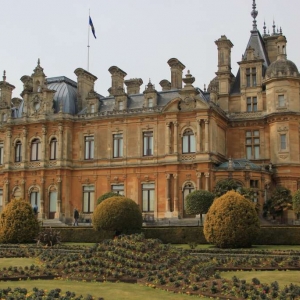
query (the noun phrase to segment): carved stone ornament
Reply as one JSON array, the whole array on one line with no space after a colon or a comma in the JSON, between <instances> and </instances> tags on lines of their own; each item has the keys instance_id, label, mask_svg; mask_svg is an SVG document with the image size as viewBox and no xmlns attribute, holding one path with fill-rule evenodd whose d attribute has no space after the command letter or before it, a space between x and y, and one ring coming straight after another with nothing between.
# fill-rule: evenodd
<instances>
[{"instance_id":1,"label":"carved stone ornament","mask_svg":"<svg viewBox=\"0 0 300 300\"><path fill-rule=\"evenodd\" d=\"M196 101L195 99L190 97L187 97L182 100L180 100L178 106L179 110L184 111L190 111L195 109L196 105Z\"/></svg>"},{"instance_id":2,"label":"carved stone ornament","mask_svg":"<svg viewBox=\"0 0 300 300\"><path fill-rule=\"evenodd\" d=\"M43 102L39 97L37 94L31 101L31 107L33 111L33 112L37 112L41 110L42 110L42 102Z\"/></svg>"},{"instance_id":3,"label":"carved stone ornament","mask_svg":"<svg viewBox=\"0 0 300 300\"><path fill-rule=\"evenodd\" d=\"M282 154L278 156L280 157L278 158L283 159L287 159L288 158L288 154Z\"/></svg>"}]
</instances>

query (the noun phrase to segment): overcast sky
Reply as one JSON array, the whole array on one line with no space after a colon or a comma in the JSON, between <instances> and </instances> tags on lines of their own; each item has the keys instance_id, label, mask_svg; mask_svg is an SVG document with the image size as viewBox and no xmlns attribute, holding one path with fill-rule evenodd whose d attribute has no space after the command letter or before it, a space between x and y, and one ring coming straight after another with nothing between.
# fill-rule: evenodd
<instances>
[{"instance_id":1,"label":"overcast sky","mask_svg":"<svg viewBox=\"0 0 300 300\"><path fill-rule=\"evenodd\" d=\"M224 34L233 42L232 57L233 74L236 75L238 67L237 63L244 52L252 30L252 0L107 0L54 0L50 1L40 0L0 0L1 43L0 50L0 74L6 69L7 81L16 86L12 96L18 97L22 90L20 78L24 75L31 75L39 57L47 77L65 76L76 81L74 70L79 67L87 69L88 20L89 10L95 27L97 40L90 33L90 58L89 71L98 77L94 90L107 97L111 81L109 67L115 65L127 73L126 79L135 78L143 78L142 92L150 77L157 90L161 90L159 83L162 79L170 79L170 71L167 61L173 57L179 59L186 67L184 74L189 70L196 79L194 86L202 88L213 79L217 70L217 49L214 42ZM264 21L271 32L273 19L278 27L282 27L283 33L287 38L287 56L300 68L300 42L298 26L299 22L300 0L256 0L258 15L257 20L258 28L262 34Z\"/></svg>"}]
</instances>

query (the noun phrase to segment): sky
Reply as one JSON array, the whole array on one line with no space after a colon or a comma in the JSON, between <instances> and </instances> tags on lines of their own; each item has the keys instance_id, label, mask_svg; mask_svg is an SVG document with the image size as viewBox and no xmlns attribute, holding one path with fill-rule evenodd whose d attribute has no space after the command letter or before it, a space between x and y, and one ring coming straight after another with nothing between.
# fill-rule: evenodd
<instances>
[{"instance_id":1,"label":"sky","mask_svg":"<svg viewBox=\"0 0 300 300\"><path fill-rule=\"evenodd\" d=\"M87 70L98 78L95 84L95 90L106 97L111 83L111 76L107 69L115 65L127 73L125 79L142 78L143 82L142 91L150 78L157 91L161 90L159 83L163 78L171 81L170 68L167 62L170 58L176 58L186 66L183 75L189 70L196 79L194 85L203 89L215 76L217 69L217 48L214 42L224 34L234 45L232 52L232 71L235 76L238 69L238 64L246 48L250 35L253 19L251 15L253 0L100 0L26 0L0 0L1 43L0 50L0 77L6 69L6 80L15 86L12 97L19 97L22 90L22 83L19 79L24 75L31 75L39 59L47 77L64 76L76 81L75 69L79 67ZM287 51L288 59L293 61L300 69L300 42L298 29L300 4L300 0L256 0L258 14L257 19L258 30L263 34L263 23L266 22L267 30L272 31L273 20L287 38ZM89 10L96 33L96 40L91 34L88 22ZM88 35L90 48L88 70Z\"/></svg>"}]
</instances>

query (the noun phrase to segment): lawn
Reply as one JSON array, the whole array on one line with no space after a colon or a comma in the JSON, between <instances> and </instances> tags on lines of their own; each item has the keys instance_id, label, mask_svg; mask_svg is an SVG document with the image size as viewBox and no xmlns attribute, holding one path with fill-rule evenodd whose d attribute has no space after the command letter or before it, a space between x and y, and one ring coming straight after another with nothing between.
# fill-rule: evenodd
<instances>
[{"instance_id":1,"label":"lawn","mask_svg":"<svg viewBox=\"0 0 300 300\"><path fill-rule=\"evenodd\" d=\"M232 279L233 275L234 276L241 280L243 279L247 281L245 282L251 283L252 279L252 278L256 278L260 280L261 283L267 283L269 284L275 281L279 283L280 288L282 288L286 285L288 285L291 283L295 284L300 285L300 271L232 271L228 272L220 272L221 277L227 279Z\"/></svg>"},{"instance_id":2,"label":"lawn","mask_svg":"<svg viewBox=\"0 0 300 300\"><path fill-rule=\"evenodd\" d=\"M37 265L41 264L37 259L33 258L0 258L0 269L7 267L5 268L12 266L23 267L33 265L31 264Z\"/></svg>"},{"instance_id":3,"label":"lawn","mask_svg":"<svg viewBox=\"0 0 300 300\"><path fill-rule=\"evenodd\" d=\"M85 296L89 294L95 297L102 297L106 300L161 300L161 299L168 300L173 300L198 299L201 297L192 296L181 294L175 294L165 291L157 289L154 289L136 284L117 283L103 282L105 283L89 282L68 281L62 280L28 280L24 281L14 281L8 282L0 281L0 287L1 289L9 287L12 289L18 287L26 288L28 291L35 287L42 289L51 290L59 287L64 292L68 291L75 292L77 296L81 295ZM204 297L200 299L210 299L208 298Z\"/></svg>"}]
</instances>

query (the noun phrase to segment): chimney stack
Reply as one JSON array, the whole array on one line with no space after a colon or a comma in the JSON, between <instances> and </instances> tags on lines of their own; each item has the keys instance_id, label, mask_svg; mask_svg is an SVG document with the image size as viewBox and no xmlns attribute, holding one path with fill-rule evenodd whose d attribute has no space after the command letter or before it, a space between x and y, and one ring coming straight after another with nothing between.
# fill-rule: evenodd
<instances>
[{"instance_id":1,"label":"chimney stack","mask_svg":"<svg viewBox=\"0 0 300 300\"><path fill-rule=\"evenodd\" d=\"M134 79L125 80L125 84L127 87L127 94L129 95L136 94L140 94L140 87L143 83L143 80L140 78L132 78Z\"/></svg>"},{"instance_id":2,"label":"chimney stack","mask_svg":"<svg viewBox=\"0 0 300 300\"><path fill-rule=\"evenodd\" d=\"M185 67L179 60L175 58L172 58L168 60L168 63L171 69L171 89L181 89L182 87L182 72L185 68Z\"/></svg>"},{"instance_id":3,"label":"chimney stack","mask_svg":"<svg viewBox=\"0 0 300 300\"><path fill-rule=\"evenodd\" d=\"M112 95L114 96L122 92L124 93L124 77L128 74L116 66L111 66L108 71L111 73L112 83L112 84L111 88L108 89L110 96Z\"/></svg>"}]
</instances>

